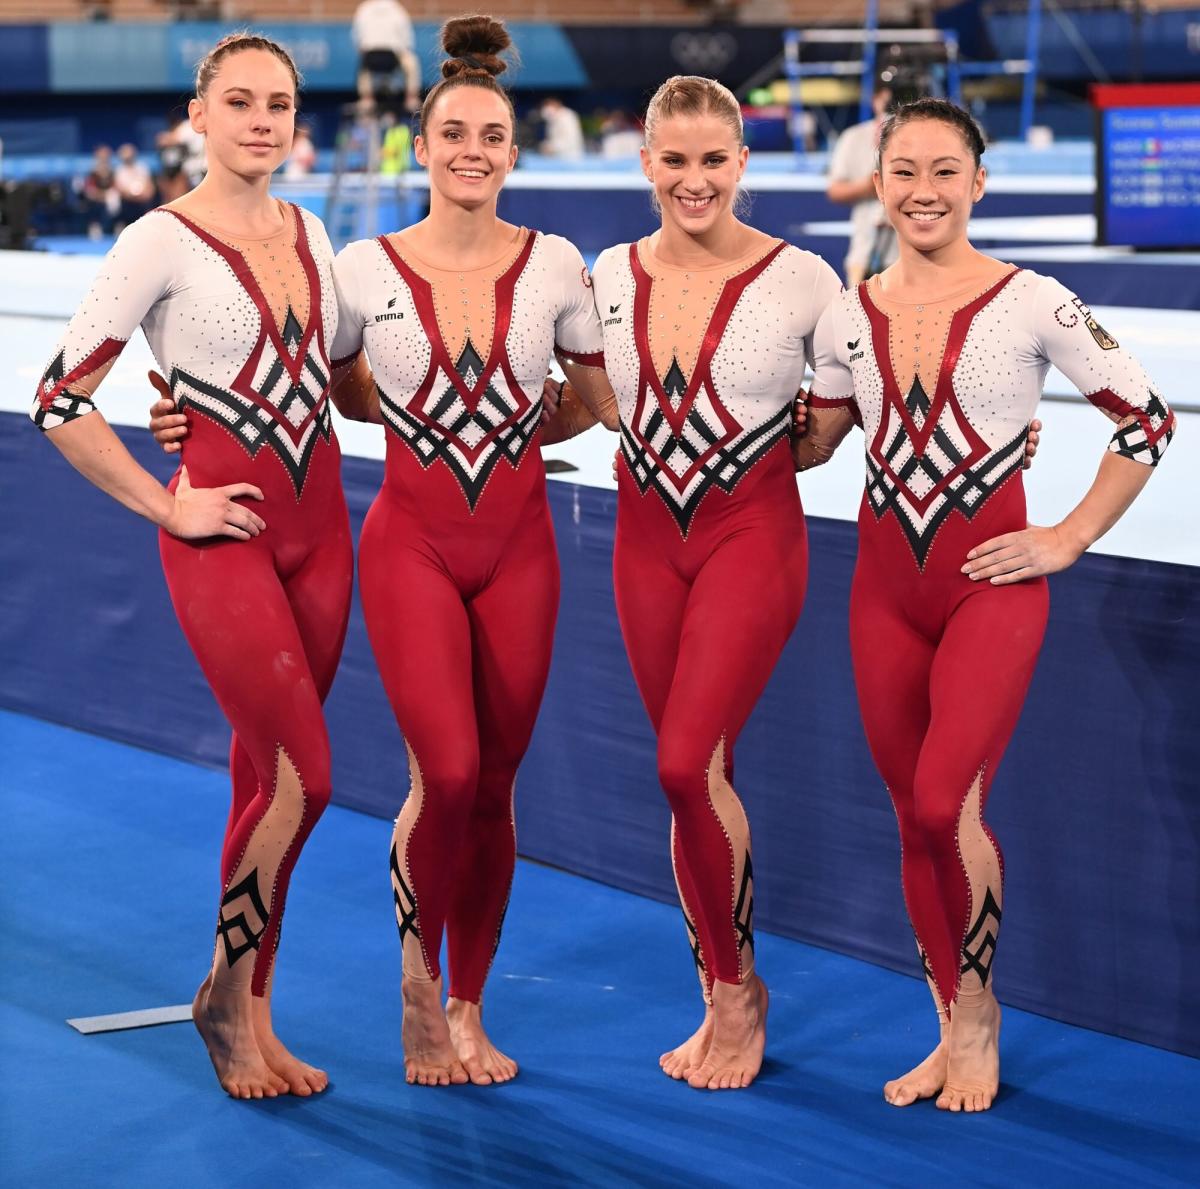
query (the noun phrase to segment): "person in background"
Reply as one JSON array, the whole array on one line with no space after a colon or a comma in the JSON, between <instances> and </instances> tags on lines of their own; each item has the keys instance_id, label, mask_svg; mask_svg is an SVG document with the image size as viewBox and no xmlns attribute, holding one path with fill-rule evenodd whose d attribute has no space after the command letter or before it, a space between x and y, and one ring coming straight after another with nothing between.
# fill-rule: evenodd
<instances>
[{"instance_id":1,"label":"person in background","mask_svg":"<svg viewBox=\"0 0 1200 1189\"><path fill-rule=\"evenodd\" d=\"M637 123L628 113L621 110L616 110L604 115L600 125L601 156L607 159L633 158L639 155L643 140L643 134Z\"/></svg>"},{"instance_id":2,"label":"person in background","mask_svg":"<svg viewBox=\"0 0 1200 1189\"><path fill-rule=\"evenodd\" d=\"M386 90L393 91L397 74L402 75L405 111L414 112L419 108L421 76L420 63L414 50L415 38L411 19L406 9L396 0L361 0L353 17L351 35L360 58L357 85L360 102L367 108L373 108L379 98L380 82L387 79Z\"/></svg>"},{"instance_id":3,"label":"person in background","mask_svg":"<svg viewBox=\"0 0 1200 1189\"><path fill-rule=\"evenodd\" d=\"M114 183L120 199L119 222L123 227L145 214L155 203L156 193L154 181L149 169L139 159L137 150L134 145L126 143L118 151L118 164L114 174Z\"/></svg>"},{"instance_id":4,"label":"person in background","mask_svg":"<svg viewBox=\"0 0 1200 1189\"><path fill-rule=\"evenodd\" d=\"M88 236L92 239L99 239L102 234L112 234L114 224L120 209L120 196L116 186L112 161L112 151L109 146L101 144L94 149L92 167L79 185L88 221Z\"/></svg>"},{"instance_id":5,"label":"person in background","mask_svg":"<svg viewBox=\"0 0 1200 1189\"><path fill-rule=\"evenodd\" d=\"M877 197L873 179L880 126L893 98L891 87L879 84L872 94L873 115L871 119L847 128L838 139L831 153L826 194L831 202L851 207L851 235L844 266L846 283L850 288L893 263L897 257L896 235L885 218L883 208Z\"/></svg>"},{"instance_id":6,"label":"person in background","mask_svg":"<svg viewBox=\"0 0 1200 1189\"><path fill-rule=\"evenodd\" d=\"M543 101L540 111L544 124L543 137L538 150L544 156L567 160L577 160L584 155L584 139L580 117L557 97L551 96Z\"/></svg>"},{"instance_id":7,"label":"person in background","mask_svg":"<svg viewBox=\"0 0 1200 1189\"><path fill-rule=\"evenodd\" d=\"M284 177L290 179L301 178L311 173L316 163L316 151L309 129L301 125L297 125L294 136L292 151L287 160L284 170Z\"/></svg>"},{"instance_id":8,"label":"person in background","mask_svg":"<svg viewBox=\"0 0 1200 1189\"><path fill-rule=\"evenodd\" d=\"M159 157L159 171L155 178L159 199L163 205L179 199L191 189L191 184L184 170L187 153L186 148L176 139L171 130L163 130L156 138L156 146Z\"/></svg>"}]
</instances>

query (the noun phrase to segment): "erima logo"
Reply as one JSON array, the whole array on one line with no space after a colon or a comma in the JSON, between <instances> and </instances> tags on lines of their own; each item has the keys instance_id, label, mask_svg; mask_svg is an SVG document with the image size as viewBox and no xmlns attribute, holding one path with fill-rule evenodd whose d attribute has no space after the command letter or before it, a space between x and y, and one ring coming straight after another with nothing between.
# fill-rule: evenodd
<instances>
[{"instance_id":1,"label":"erima logo","mask_svg":"<svg viewBox=\"0 0 1200 1189\"><path fill-rule=\"evenodd\" d=\"M619 304L617 305L610 306L610 314L616 314L619 309Z\"/></svg>"},{"instance_id":2,"label":"erima logo","mask_svg":"<svg viewBox=\"0 0 1200 1189\"><path fill-rule=\"evenodd\" d=\"M603 324L606 327L612 325L620 324L624 320L619 317L608 317ZM609 306L609 311L611 315L616 315L620 309L620 304Z\"/></svg>"},{"instance_id":3,"label":"erima logo","mask_svg":"<svg viewBox=\"0 0 1200 1189\"><path fill-rule=\"evenodd\" d=\"M388 301L387 306L388 309L392 309L396 304L397 298L394 297Z\"/></svg>"},{"instance_id":4,"label":"erima logo","mask_svg":"<svg viewBox=\"0 0 1200 1189\"><path fill-rule=\"evenodd\" d=\"M847 341L847 348L852 352L849 358L849 362L853 362L863 357L865 352L858 350L859 344L861 341L861 335L860 338L853 341Z\"/></svg>"},{"instance_id":5,"label":"erima logo","mask_svg":"<svg viewBox=\"0 0 1200 1189\"><path fill-rule=\"evenodd\" d=\"M403 311L376 315L374 320L377 323L389 320L402 320L404 316ZM399 298L394 297L387 302L387 309L392 310Z\"/></svg>"}]
</instances>

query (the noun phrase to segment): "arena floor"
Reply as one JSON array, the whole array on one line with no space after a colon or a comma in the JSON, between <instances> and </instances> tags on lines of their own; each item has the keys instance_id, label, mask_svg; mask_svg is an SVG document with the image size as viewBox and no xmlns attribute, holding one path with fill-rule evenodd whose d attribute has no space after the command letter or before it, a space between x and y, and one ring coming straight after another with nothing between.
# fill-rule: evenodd
<instances>
[{"instance_id":1,"label":"arena floor","mask_svg":"<svg viewBox=\"0 0 1200 1189\"><path fill-rule=\"evenodd\" d=\"M507 1087L427 1089L405 1085L399 1039L398 961L385 866L390 823L333 806L306 848L292 893L278 971L275 1019L280 1034L332 1074L331 1088L318 1099L236 1103L220 1093L190 1024L84 1036L67 1027L67 1018L186 1002L204 971L227 793L223 774L1 711L0 748L6 758L0 789L6 939L0 1034L7 1060L0 1096L0 1136L7 1184L28 1189L172 1189L406 1185L805 1186L1181 1186L1200 1180L1200 1142L1195 1127L1200 1061L1006 1009L1003 1082L995 1110L980 1116L948 1116L927 1102L899 1111L882 1101L880 1083L925 1053L933 1025L928 993L917 980L760 932L757 964L772 988L770 1060L750 1091L709 1095L668 1080L656 1067L657 1053L689 1032L699 1001L677 909L530 863L521 862L487 1005L492 1033L523 1066Z\"/></svg>"}]
</instances>

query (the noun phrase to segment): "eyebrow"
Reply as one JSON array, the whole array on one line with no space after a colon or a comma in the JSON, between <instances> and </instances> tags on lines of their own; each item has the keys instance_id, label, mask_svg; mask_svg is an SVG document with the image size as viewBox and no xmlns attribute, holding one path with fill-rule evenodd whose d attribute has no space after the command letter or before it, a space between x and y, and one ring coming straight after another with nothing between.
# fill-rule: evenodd
<instances>
[{"instance_id":1,"label":"eyebrow","mask_svg":"<svg viewBox=\"0 0 1200 1189\"><path fill-rule=\"evenodd\" d=\"M252 96L253 92L248 88L235 86L226 89L222 94L227 95L237 93L241 93ZM290 100L292 97L290 93L286 92L274 92L269 96L272 100L281 98Z\"/></svg>"},{"instance_id":2,"label":"eyebrow","mask_svg":"<svg viewBox=\"0 0 1200 1189\"><path fill-rule=\"evenodd\" d=\"M499 129L507 131L507 124L500 122L489 122L483 126L486 130ZM452 125L460 127L465 126L465 121L455 118L444 120L444 125Z\"/></svg>"},{"instance_id":3,"label":"eyebrow","mask_svg":"<svg viewBox=\"0 0 1200 1189\"><path fill-rule=\"evenodd\" d=\"M933 164L938 164L939 162L948 161L957 163L962 160L956 156L943 156L935 159ZM917 163L908 158L898 157L892 159L893 164L901 162L911 164Z\"/></svg>"},{"instance_id":4,"label":"eyebrow","mask_svg":"<svg viewBox=\"0 0 1200 1189\"><path fill-rule=\"evenodd\" d=\"M723 146L716 148L712 148L705 150L699 155L707 156L730 152L728 147ZM665 147L657 151L663 154L686 156L686 154L683 150Z\"/></svg>"}]
</instances>

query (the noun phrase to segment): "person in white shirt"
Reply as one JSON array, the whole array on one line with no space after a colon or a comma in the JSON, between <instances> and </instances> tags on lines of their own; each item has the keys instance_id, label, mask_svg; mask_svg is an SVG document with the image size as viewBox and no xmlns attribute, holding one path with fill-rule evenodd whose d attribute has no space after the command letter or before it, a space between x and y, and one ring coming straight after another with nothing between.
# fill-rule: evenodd
<instances>
[{"instance_id":1,"label":"person in white shirt","mask_svg":"<svg viewBox=\"0 0 1200 1189\"><path fill-rule=\"evenodd\" d=\"M851 234L844 266L846 283L850 288L896 261L896 235L887 222L874 188L873 178L880 126L893 97L891 88L881 85L876 88L872 96L873 118L852 126L840 135L830 156L827 196L831 202L850 206Z\"/></svg>"},{"instance_id":2,"label":"person in white shirt","mask_svg":"<svg viewBox=\"0 0 1200 1189\"><path fill-rule=\"evenodd\" d=\"M360 56L357 83L358 94L364 105L373 105L378 98L377 91L380 80L387 79L389 91L397 73L402 74L406 109L413 112L418 108L421 80L420 63L414 50L415 40L411 18L399 0L363 0L356 9L351 28L351 36Z\"/></svg>"},{"instance_id":3,"label":"person in white shirt","mask_svg":"<svg viewBox=\"0 0 1200 1189\"><path fill-rule=\"evenodd\" d=\"M147 212L154 203L156 195L156 189L150 170L139 160L135 145L123 144L118 151L118 165L114 172L114 184L120 199L119 223L123 225L131 222Z\"/></svg>"},{"instance_id":4,"label":"person in white shirt","mask_svg":"<svg viewBox=\"0 0 1200 1189\"><path fill-rule=\"evenodd\" d=\"M543 103L540 110L545 126L544 135L539 148L541 155L567 160L580 159L584 154L584 139L580 118L576 112L568 107L558 97L548 97Z\"/></svg>"}]
</instances>

